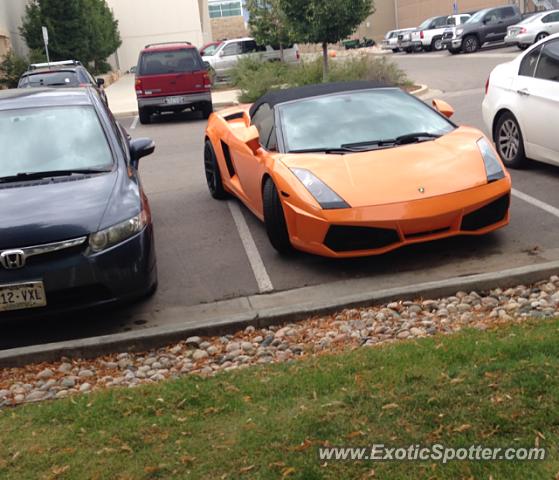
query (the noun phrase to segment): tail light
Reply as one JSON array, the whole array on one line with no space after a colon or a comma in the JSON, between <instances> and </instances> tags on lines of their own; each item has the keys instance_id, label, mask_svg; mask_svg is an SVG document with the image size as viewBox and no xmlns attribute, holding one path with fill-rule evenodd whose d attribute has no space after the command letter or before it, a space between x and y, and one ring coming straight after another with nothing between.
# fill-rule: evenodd
<instances>
[{"instance_id":1,"label":"tail light","mask_svg":"<svg viewBox=\"0 0 559 480\"><path fill-rule=\"evenodd\" d=\"M527 32L526 28L522 27L521 26L519 33L522 34L526 33Z\"/></svg>"},{"instance_id":2,"label":"tail light","mask_svg":"<svg viewBox=\"0 0 559 480\"><path fill-rule=\"evenodd\" d=\"M204 88L211 88L212 84L212 82L209 74L206 70L203 74L203 78Z\"/></svg>"},{"instance_id":3,"label":"tail light","mask_svg":"<svg viewBox=\"0 0 559 480\"><path fill-rule=\"evenodd\" d=\"M143 94L143 89L142 80L140 79L136 79L135 86L136 94L139 95Z\"/></svg>"},{"instance_id":4,"label":"tail light","mask_svg":"<svg viewBox=\"0 0 559 480\"><path fill-rule=\"evenodd\" d=\"M424 33L422 30L420 33L420 38L423 39L424 39Z\"/></svg>"},{"instance_id":5,"label":"tail light","mask_svg":"<svg viewBox=\"0 0 559 480\"><path fill-rule=\"evenodd\" d=\"M489 87L490 81L490 77L488 77L485 84L485 95L487 95Z\"/></svg>"}]
</instances>

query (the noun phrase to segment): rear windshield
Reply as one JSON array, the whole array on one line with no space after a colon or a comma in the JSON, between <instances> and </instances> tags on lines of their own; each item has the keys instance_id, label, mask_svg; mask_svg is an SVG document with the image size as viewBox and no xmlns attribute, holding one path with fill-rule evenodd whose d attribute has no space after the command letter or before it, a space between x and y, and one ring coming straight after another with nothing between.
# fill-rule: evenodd
<instances>
[{"instance_id":1,"label":"rear windshield","mask_svg":"<svg viewBox=\"0 0 559 480\"><path fill-rule=\"evenodd\" d=\"M51 87L62 86L75 87L80 85L80 82L77 73L73 71L53 71L51 72L46 72L34 74L31 74L21 78L18 86L19 88L34 87L45 87L49 86Z\"/></svg>"},{"instance_id":2,"label":"rear windshield","mask_svg":"<svg viewBox=\"0 0 559 480\"><path fill-rule=\"evenodd\" d=\"M68 106L64 107L35 108L0 111L0 177L12 176L21 173L31 173L49 171L110 167L113 163L111 151L99 120L92 106Z\"/></svg>"},{"instance_id":3,"label":"rear windshield","mask_svg":"<svg viewBox=\"0 0 559 480\"><path fill-rule=\"evenodd\" d=\"M193 48L186 49L167 51L145 52L141 54L139 65L139 75L154 75L174 73L191 72L203 69L201 58L197 50Z\"/></svg>"}]
</instances>

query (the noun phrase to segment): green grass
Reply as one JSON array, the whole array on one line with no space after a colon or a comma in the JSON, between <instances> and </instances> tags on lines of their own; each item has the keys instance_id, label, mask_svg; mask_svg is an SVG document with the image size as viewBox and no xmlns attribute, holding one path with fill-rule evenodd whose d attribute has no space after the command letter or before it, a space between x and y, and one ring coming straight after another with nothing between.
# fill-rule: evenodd
<instances>
[{"instance_id":1,"label":"green grass","mask_svg":"<svg viewBox=\"0 0 559 480\"><path fill-rule=\"evenodd\" d=\"M142 388L104 391L76 398L0 411L0 479L33 479L37 478L86 479L199 479L341 479L368 478L372 468L380 479L554 479L559 469L557 450L559 438L559 319L508 327L489 332L470 331L447 337L442 336L378 348L364 348L341 355L312 358L290 364L265 366L204 379L193 376ZM536 440L549 451L546 462L455 462L447 464L395 462L387 463L346 462L319 464L316 447L322 444L364 446L376 443L398 445L439 443L453 447L479 443L490 446L533 446Z\"/></svg>"}]
</instances>

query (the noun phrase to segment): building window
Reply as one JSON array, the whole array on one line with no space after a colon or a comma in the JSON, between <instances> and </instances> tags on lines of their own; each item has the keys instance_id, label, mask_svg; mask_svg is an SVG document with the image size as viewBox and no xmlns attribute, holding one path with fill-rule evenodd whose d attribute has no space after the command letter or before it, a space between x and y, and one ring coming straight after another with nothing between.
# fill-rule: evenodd
<instances>
[{"instance_id":1,"label":"building window","mask_svg":"<svg viewBox=\"0 0 559 480\"><path fill-rule=\"evenodd\" d=\"M242 4L241 0L234 1L217 1L209 3L209 12L210 18L216 18L238 16L242 16Z\"/></svg>"}]
</instances>

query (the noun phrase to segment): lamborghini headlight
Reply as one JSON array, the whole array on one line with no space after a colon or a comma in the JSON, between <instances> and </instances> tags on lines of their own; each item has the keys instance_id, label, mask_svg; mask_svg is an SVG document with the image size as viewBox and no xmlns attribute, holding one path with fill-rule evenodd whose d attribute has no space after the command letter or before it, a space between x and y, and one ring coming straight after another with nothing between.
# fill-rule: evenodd
<instances>
[{"instance_id":1,"label":"lamborghini headlight","mask_svg":"<svg viewBox=\"0 0 559 480\"><path fill-rule=\"evenodd\" d=\"M94 233L90 235L89 242L90 252L97 253L120 243L140 232L148 223L148 216L144 209L141 213L131 218L112 226Z\"/></svg>"},{"instance_id":2,"label":"lamborghini headlight","mask_svg":"<svg viewBox=\"0 0 559 480\"><path fill-rule=\"evenodd\" d=\"M311 172L308 170L300 168L292 168L291 170L316 200L323 209L337 209L350 208L350 206L337 194Z\"/></svg>"},{"instance_id":3,"label":"lamborghini headlight","mask_svg":"<svg viewBox=\"0 0 559 480\"><path fill-rule=\"evenodd\" d=\"M505 173L497 156L494 150L489 143L485 137L478 139L477 144L482 156L484 163L488 182L492 182L501 179L505 177Z\"/></svg>"}]
</instances>

